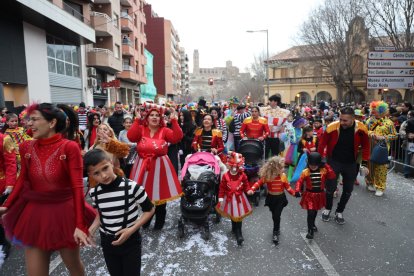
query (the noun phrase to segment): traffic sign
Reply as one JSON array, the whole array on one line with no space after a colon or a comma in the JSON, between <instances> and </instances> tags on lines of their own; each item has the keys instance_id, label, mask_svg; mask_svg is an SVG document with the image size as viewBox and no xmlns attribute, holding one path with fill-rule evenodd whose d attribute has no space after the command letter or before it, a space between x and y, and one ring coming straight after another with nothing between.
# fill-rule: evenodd
<instances>
[{"instance_id":1,"label":"traffic sign","mask_svg":"<svg viewBox=\"0 0 414 276\"><path fill-rule=\"evenodd\" d=\"M394 69L388 69L375 68L371 69L368 69L367 72L368 76L393 76L391 77L400 76L414 76L414 68L412 69L398 69L392 68Z\"/></svg>"},{"instance_id":2,"label":"traffic sign","mask_svg":"<svg viewBox=\"0 0 414 276\"><path fill-rule=\"evenodd\" d=\"M414 52L390 52L372 51L368 53L368 58L372 60L372 59L391 60L414 60Z\"/></svg>"},{"instance_id":3,"label":"traffic sign","mask_svg":"<svg viewBox=\"0 0 414 276\"><path fill-rule=\"evenodd\" d=\"M386 88L391 89L409 89L413 88L414 78L414 77L368 77L367 80L367 89L382 89Z\"/></svg>"},{"instance_id":4,"label":"traffic sign","mask_svg":"<svg viewBox=\"0 0 414 276\"><path fill-rule=\"evenodd\" d=\"M368 68L413 68L414 66L414 60L409 61L405 60L368 60Z\"/></svg>"}]
</instances>

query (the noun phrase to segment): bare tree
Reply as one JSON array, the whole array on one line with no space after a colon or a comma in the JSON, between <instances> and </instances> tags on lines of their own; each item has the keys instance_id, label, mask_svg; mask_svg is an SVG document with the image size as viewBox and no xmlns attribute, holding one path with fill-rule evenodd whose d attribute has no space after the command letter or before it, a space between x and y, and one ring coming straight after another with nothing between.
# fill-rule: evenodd
<instances>
[{"instance_id":1,"label":"bare tree","mask_svg":"<svg viewBox=\"0 0 414 276\"><path fill-rule=\"evenodd\" d=\"M381 45L394 46L397 50L406 51L414 51L414 45L413 23L414 19L414 0L366 0L364 7L365 14L367 14L368 21L367 23L369 26L374 39Z\"/></svg>"},{"instance_id":2,"label":"bare tree","mask_svg":"<svg viewBox=\"0 0 414 276\"><path fill-rule=\"evenodd\" d=\"M300 41L306 45L303 47L305 54L310 61L315 63L331 76L330 81L337 87L338 100L343 100L343 94L344 90L349 90L351 100L355 100L355 95L357 91L354 81L362 77L363 57L367 52L369 48L368 37L368 31L365 27L364 19L360 16L362 0L326 0L323 4L312 12L309 18L302 26L300 33Z\"/></svg>"}]
</instances>

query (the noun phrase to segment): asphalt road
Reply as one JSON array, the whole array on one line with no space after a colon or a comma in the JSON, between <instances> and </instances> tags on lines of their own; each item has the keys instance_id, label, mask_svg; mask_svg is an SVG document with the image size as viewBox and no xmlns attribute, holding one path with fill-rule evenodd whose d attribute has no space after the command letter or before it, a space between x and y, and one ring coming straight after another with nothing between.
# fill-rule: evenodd
<instances>
[{"instance_id":1,"label":"asphalt road","mask_svg":"<svg viewBox=\"0 0 414 276\"><path fill-rule=\"evenodd\" d=\"M378 198L366 190L364 185L356 186L344 214L346 225L339 225L332 221L322 223L319 212L316 224L320 228L313 241L309 242L303 237L306 232L306 211L300 208L298 199L288 196L289 204L282 213L281 236L280 244L276 247L271 241L272 222L270 213L262 200L252 215L243 221L243 232L245 240L243 247L237 246L235 239L230 232L231 226L230 221L224 219L218 224L211 224L212 238L207 242L201 239L200 232L196 226L190 225L186 228L186 236L181 240L177 238L177 220L179 216L179 202L169 204L166 227L160 232L149 230L143 231L142 275L414 275L414 181L393 173L388 178L389 185L383 198ZM108 275L100 249L100 247L82 249L82 258L85 264L87 275ZM24 258L21 250L15 249L0 271L0 275L25 275ZM51 268L51 275L69 275L57 256L53 254Z\"/></svg>"}]
</instances>

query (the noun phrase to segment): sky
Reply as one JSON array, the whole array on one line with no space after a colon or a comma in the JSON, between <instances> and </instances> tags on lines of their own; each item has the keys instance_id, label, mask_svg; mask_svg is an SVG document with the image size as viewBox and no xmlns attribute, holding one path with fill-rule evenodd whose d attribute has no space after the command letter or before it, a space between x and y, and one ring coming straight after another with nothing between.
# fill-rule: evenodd
<instances>
[{"instance_id":1,"label":"sky","mask_svg":"<svg viewBox=\"0 0 414 276\"><path fill-rule=\"evenodd\" d=\"M194 49L198 49L200 57L200 68L224 67L227 60L231 60L243 73L254 61L254 57L266 52L266 33L247 33L246 30L261 30L268 29L269 37L269 56L279 53L297 44L298 38L298 32L302 23L308 18L309 12L323 2L322 0L190 0L147 0L147 3L152 5L153 10L158 16L170 20L180 36L180 46L185 48L189 58L190 72L192 71Z\"/></svg>"}]
</instances>

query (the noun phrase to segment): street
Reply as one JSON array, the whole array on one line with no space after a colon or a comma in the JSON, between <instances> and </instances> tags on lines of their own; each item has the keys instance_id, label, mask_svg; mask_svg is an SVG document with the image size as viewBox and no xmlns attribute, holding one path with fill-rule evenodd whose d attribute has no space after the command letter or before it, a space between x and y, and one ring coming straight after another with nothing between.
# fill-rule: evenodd
<instances>
[{"instance_id":1,"label":"street","mask_svg":"<svg viewBox=\"0 0 414 276\"><path fill-rule=\"evenodd\" d=\"M260 206L255 208L253 214L243 221L244 246L239 247L230 231L231 225L229 220L224 219L218 224L212 224L211 231L212 235L209 241L202 240L199 229L193 225L186 226L186 235L181 241L177 237L177 220L180 214L178 201L169 204L166 225L161 232L143 230L142 275L149 275L412 275L414 271L414 214L413 210L414 184L412 179L406 179L395 173L388 175L388 186L383 198L378 198L366 190L361 178L361 186L356 186L344 214L346 224L341 226L332 221L328 222L321 222L319 211L316 223L319 229L313 240L308 242L304 237L307 229L306 222L306 211L301 209L296 198L287 195L289 203L282 214L281 233L281 241L277 247L271 242L272 226L271 214L264 204L264 197L260 202ZM87 275L108 275L100 248L82 248L82 256L86 269ZM14 249L9 258L0 270L0 275L25 275L23 250ZM51 275L69 275L59 257L54 253L51 264ZM334 203L336 207L337 198Z\"/></svg>"}]
</instances>

